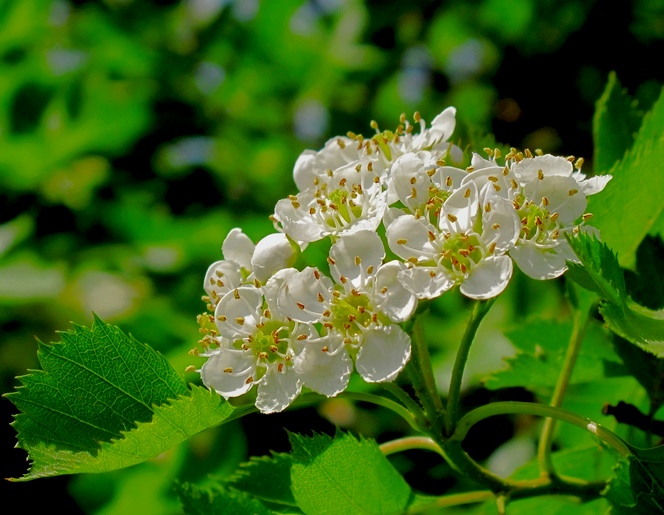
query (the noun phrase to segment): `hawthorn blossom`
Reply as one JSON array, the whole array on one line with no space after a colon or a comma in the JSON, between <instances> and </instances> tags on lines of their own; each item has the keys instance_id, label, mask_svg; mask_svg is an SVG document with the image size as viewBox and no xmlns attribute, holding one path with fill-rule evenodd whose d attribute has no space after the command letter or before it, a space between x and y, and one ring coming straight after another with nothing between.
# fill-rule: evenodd
<instances>
[{"instance_id":1,"label":"hawthorn blossom","mask_svg":"<svg viewBox=\"0 0 664 515\"><path fill-rule=\"evenodd\" d=\"M407 214L394 220L387 229L388 243L393 252L408 262L408 268L398 274L407 288L419 298L434 298L458 284L463 295L475 299L487 299L500 294L506 287L512 274L512 262L507 253L517 239L519 232L519 221L513 207L509 201L493 193L491 189L483 189L481 193L475 183L471 181L453 192L443 204L436 226L422 217Z\"/></svg>"},{"instance_id":2,"label":"hawthorn blossom","mask_svg":"<svg viewBox=\"0 0 664 515\"><path fill-rule=\"evenodd\" d=\"M335 282L314 268L307 268L285 280L279 294L278 305L290 319L307 324L320 324L326 333L320 341L307 340L304 352L296 358L296 366L305 370L320 370L321 380L334 386L334 391L342 391L346 385L338 379L341 371L344 378L352 369L352 359L358 372L368 382L392 381L404 367L410 356L410 336L397 324L410 318L416 306L416 297L402 286L397 277L404 265L396 261L383 264L385 253L380 237L372 231L360 231L339 239L332 247L328 259Z\"/></svg>"},{"instance_id":3,"label":"hawthorn blossom","mask_svg":"<svg viewBox=\"0 0 664 515\"><path fill-rule=\"evenodd\" d=\"M265 301L262 291L252 286L241 286L223 295L215 310L215 321L220 335L218 339L219 347L204 354L208 359L200 371L203 383L227 398L239 396L249 391L256 384L258 388L256 405L262 413L278 412L286 408L299 394L304 381L294 368L293 358L301 349L301 341L317 336L314 326L298 324L282 315L276 307Z\"/></svg>"},{"instance_id":4,"label":"hawthorn blossom","mask_svg":"<svg viewBox=\"0 0 664 515\"><path fill-rule=\"evenodd\" d=\"M571 161L562 157L543 155L534 157L528 157L514 162L510 168L510 173L514 174L520 186L513 194L513 203L521 223L520 235L510 254L521 270L532 278L539 279L550 279L562 275L567 269L566 261L579 262L564 236L564 232L579 231L577 220L581 219L581 225L593 215L584 214L587 204L587 196L597 193L603 189L612 176L606 175L588 178L579 170L575 171ZM582 162L577 161L579 167Z\"/></svg>"},{"instance_id":5,"label":"hawthorn blossom","mask_svg":"<svg viewBox=\"0 0 664 515\"><path fill-rule=\"evenodd\" d=\"M255 279L262 283L268 280L271 275L277 271L290 265L295 257L295 251L285 234L279 233L271 234L264 238L254 245L250 238L238 228L233 228L224 240L221 248L224 259L215 262L209 266L204 279L204 288L207 294L205 301L210 303L212 309L226 293L237 288L242 285L252 284Z\"/></svg>"}]
</instances>

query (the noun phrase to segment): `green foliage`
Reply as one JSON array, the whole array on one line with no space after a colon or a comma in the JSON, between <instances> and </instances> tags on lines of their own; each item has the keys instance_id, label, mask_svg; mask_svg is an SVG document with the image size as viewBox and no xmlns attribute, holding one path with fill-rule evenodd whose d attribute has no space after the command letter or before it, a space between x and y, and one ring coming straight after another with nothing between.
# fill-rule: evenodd
<instances>
[{"instance_id":1,"label":"green foliage","mask_svg":"<svg viewBox=\"0 0 664 515\"><path fill-rule=\"evenodd\" d=\"M631 148L636 134L640 126L643 113L637 109L636 101L630 97L627 91L623 89L615 72L611 72L603 94L597 101L595 113L593 121L594 161L596 171L606 174L616 162L621 160L626 152Z\"/></svg>"},{"instance_id":2,"label":"green foliage","mask_svg":"<svg viewBox=\"0 0 664 515\"><path fill-rule=\"evenodd\" d=\"M327 515L352 513L363 514L390 514L402 512L408 505L411 495L410 487L391 465L373 441L363 439L359 440L349 434L338 434L333 438L322 434L306 437L290 433L293 461L291 472L292 489L299 506L306 514Z\"/></svg>"},{"instance_id":3,"label":"green foliage","mask_svg":"<svg viewBox=\"0 0 664 515\"><path fill-rule=\"evenodd\" d=\"M605 301L600 308L601 313L612 331L658 357L664 357L664 311L653 311L638 305L627 297L624 276L617 259L605 243L601 243L595 236L581 234L568 240L583 265L583 273L577 265L570 265L571 276L583 286L597 292Z\"/></svg>"},{"instance_id":4,"label":"green foliage","mask_svg":"<svg viewBox=\"0 0 664 515\"><path fill-rule=\"evenodd\" d=\"M22 480L69 473L101 472L129 466L153 458L204 429L219 424L231 414L232 408L217 395L199 387L190 392L177 373L160 354L97 318L91 328L76 326L74 330L62 333L62 343L42 345L39 355L43 370L21 378L23 386L8 396L21 411L14 423L20 446L28 451L33 464L30 471Z\"/></svg>"},{"instance_id":5,"label":"green foliage","mask_svg":"<svg viewBox=\"0 0 664 515\"><path fill-rule=\"evenodd\" d=\"M218 486L207 488L203 488L187 483L175 483L175 490L179 497L186 515L208 515L212 513L221 513L231 515L243 515L251 513L253 515L272 515L276 512L269 509L258 500L245 493L231 488Z\"/></svg>"},{"instance_id":6,"label":"green foliage","mask_svg":"<svg viewBox=\"0 0 664 515\"><path fill-rule=\"evenodd\" d=\"M640 243L660 217L664 208L664 184L660 176L660 168L664 155L664 136L661 129L664 124L664 94L660 94L652 109L646 114L630 149L608 172L614 177L608 184L602 194L590 197L588 210L594 214L593 225L600 230L602 240L619 255L621 264L629 265L634 262L636 251ZM618 142L608 141L604 131L596 127L595 136L600 138L596 143L596 150L604 161L604 165L615 158L615 154L605 146L616 145L621 151L627 148L628 144L622 131L618 131ZM620 107L609 119L609 131L617 124L622 124L630 133L635 115L630 111L626 114ZM618 85L612 82L609 87L609 98L613 100L618 93L611 93ZM611 105L607 99L600 102L600 111ZM604 121L607 117L599 114L600 120ZM602 158L603 152L610 154Z\"/></svg>"},{"instance_id":7,"label":"green foliage","mask_svg":"<svg viewBox=\"0 0 664 515\"><path fill-rule=\"evenodd\" d=\"M290 454L280 453L273 453L273 456L252 457L250 461L241 465L240 469L227 481L227 485L251 495L261 500L285 505L298 506L291 490L291 472L292 458Z\"/></svg>"},{"instance_id":8,"label":"green foliage","mask_svg":"<svg viewBox=\"0 0 664 515\"><path fill-rule=\"evenodd\" d=\"M621 459L616 468L614 477L610 480L605 496L612 504L612 513L623 514L651 515L664 513L664 445L651 449L632 449L633 454L626 458Z\"/></svg>"}]
</instances>

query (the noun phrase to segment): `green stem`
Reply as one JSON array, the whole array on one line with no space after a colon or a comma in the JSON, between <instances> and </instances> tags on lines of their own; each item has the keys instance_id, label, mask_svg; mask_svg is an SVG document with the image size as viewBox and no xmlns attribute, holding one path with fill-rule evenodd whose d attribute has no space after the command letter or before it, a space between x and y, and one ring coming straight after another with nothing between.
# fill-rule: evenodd
<instances>
[{"instance_id":1,"label":"green stem","mask_svg":"<svg viewBox=\"0 0 664 515\"><path fill-rule=\"evenodd\" d=\"M447 404L447 414L445 422L445 435L449 436L454 432L458 417L461 387L465 365L467 360L472 342L482 320L494 303L495 298L491 299L476 301L473 308L470 318L458 350L452 373Z\"/></svg>"},{"instance_id":2,"label":"green stem","mask_svg":"<svg viewBox=\"0 0 664 515\"><path fill-rule=\"evenodd\" d=\"M564 421L581 428L593 434L624 457L631 455L629 447L615 434L592 420L560 408L540 404L524 402L498 402L476 408L459 420L455 431L451 436L449 440L462 441L471 427L480 421L499 414L526 414L552 418Z\"/></svg>"},{"instance_id":3,"label":"green stem","mask_svg":"<svg viewBox=\"0 0 664 515\"><path fill-rule=\"evenodd\" d=\"M381 386L399 400L414 417L419 426L419 430L422 431L427 424L425 415L421 408L414 399L395 382L387 382L385 383L380 383Z\"/></svg>"},{"instance_id":4,"label":"green stem","mask_svg":"<svg viewBox=\"0 0 664 515\"><path fill-rule=\"evenodd\" d=\"M443 419L445 415L443 404L438 391L433 373L428 349L424 335L421 318L419 316L415 321L411 334L411 359L407 368L411 382L422 405L430 426L432 434L442 434Z\"/></svg>"},{"instance_id":5,"label":"green stem","mask_svg":"<svg viewBox=\"0 0 664 515\"><path fill-rule=\"evenodd\" d=\"M487 490L483 490L443 496L435 499L425 505L420 505L409 510L407 515L414 515L418 513L430 510L434 508L440 508L456 506L465 504L478 503L494 499L496 495L492 492Z\"/></svg>"},{"instance_id":6,"label":"green stem","mask_svg":"<svg viewBox=\"0 0 664 515\"><path fill-rule=\"evenodd\" d=\"M550 402L550 406L556 408L560 408L569 383L588 326L590 311L580 309L576 309L574 317L573 327L562 368ZM551 448L557 420L553 418L547 418L544 422L539 443L537 456L540 470L543 475L555 475L555 471L551 459ZM591 310L595 309L593 304Z\"/></svg>"},{"instance_id":7,"label":"green stem","mask_svg":"<svg viewBox=\"0 0 664 515\"><path fill-rule=\"evenodd\" d=\"M387 456L388 455L409 450L418 449L429 450L435 452L441 456L446 457L438 444L428 437L418 436L414 437L406 437L383 443L379 447L382 453Z\"/></svg>"},{"instance_id":8,"label":"green stem","mask_svg":"<svg viewBox=\"0 0 664 515\"><path fill-rule=\"evenodd\" d=\"M407 409L400 404L384 397L377 395L361 392L346 391L338 395L341 397L354 400L367 402L387 408L399 415L414 429L418 432L422 430L415 416ZM321 396L316 394L319 401Z\"/></svg>"}]
</instances>

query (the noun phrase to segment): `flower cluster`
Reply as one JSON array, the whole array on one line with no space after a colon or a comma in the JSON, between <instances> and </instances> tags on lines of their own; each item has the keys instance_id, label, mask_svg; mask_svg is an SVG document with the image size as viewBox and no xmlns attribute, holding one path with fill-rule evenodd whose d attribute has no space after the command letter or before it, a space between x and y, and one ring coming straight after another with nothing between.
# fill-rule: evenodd
<instances>
[{"instance_id":1,"label":"flower cluster","mask_svg":"<svg viewBox=\"0 0 664 515\"><path fill-rule=\"evenodd\" d=\"M199 317L207 360L200 371L203 382L227 398L241 395L257 385L256 405L264 414L284 410L305 387L331 398L346 389L353 368L368 382L393 381L410 358L411 340L401 325L413 317L420 299L432 299L457 286L466 297L483 300L499 295L509 283L515 265L534 279L552 279L564 273L567 261L577 260L563 234L585 229L587 196L601 191L611 176L586 177L581 171L582 160L512 150L502 159L499 151L486 149L487 159L474 153L467 168L459 168L464 153L449 141L455 127L455 109L450 107L437 116L429 128L416 112L414 119L420 127L418 134L403 115L396 131L380 131L372 121L376 134L369 139L352 133L329 140L321 151L304 151L294 166L294 178L299 192L277 202L272 219L277 231L255 244L238 228L230 232L222 246L224 259L209 266L204 285L209 313ZM326 269L293 267L299 252L304 251L309 244L326 238L331 242ZM386 260L386 246L400 259Z\"/></svg>"}]
</instances>

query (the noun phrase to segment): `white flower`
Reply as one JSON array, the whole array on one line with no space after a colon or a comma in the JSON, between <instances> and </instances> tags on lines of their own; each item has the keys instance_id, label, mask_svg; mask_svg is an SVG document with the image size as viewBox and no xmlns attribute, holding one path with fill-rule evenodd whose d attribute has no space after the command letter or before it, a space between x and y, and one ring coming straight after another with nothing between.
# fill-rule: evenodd
<instances>
[{"instance_id":1,"label":"white flower","mask_svg":"<svg viewBox=\"0 0 664 515\"><path fill-rule=\"evenodd\" d=\"M416 306L416 297L401 285L396 276L405 266L397 262L382 264L385 254L380 238L372 231L361 231L341 238L330 249L329 263L336 285L316 269L308 268L289 277L284 283L279 293L279 307L289 318L304 323L320 323L327 334L318 342L307 341L304 352L298 358L298 368L319 368L329 382L338 391L343 385L336 379L341 371L350 371L352 357L358 372L368 382L392 381L404 367L410 356L410 338L397 323L410 319Z\"/></svg>"},{"instance_id":2,"label":"white flower","mask_svg":"<svg viewBox=\"0 0 664 515\"><path fill-rule=\"evenodd\" d=\"M295 250L285 234L281 233L270 234L254 245L250 238L238 228L234 228L229 233L222 244L222 253L225 259L215 262L208 268L204 281L204 287L212 307L228 292L237 288L242 285L253 284L255 278L263 284L276 272L291 265L296 257Z\"/></svg>"},{"instance_id":3,"label":"white flower","mask_svg":"<svg viewBox=\"0 0 664 515\"><path fill-rule=\"evenodd\" d=\"M578 219L582 219L581 225L592 215L584 214L587 204L587 196L601 191L612 177L608 175L598 176L588 179L579 171L575 171L571 162L564 158L549 155L521 159L513 163L510 171L519 181L519 188L512 193L514 206L521 221L521 229L519 238L510 254L521 270L534 279L551 279L559 276L567 270L566 261L578 261L564 236L565 232L579 230Z\"/></svg>"},{"instance_id":4,"label":"white flower","mask_svg":"<svg viewBox=\"0 0 664 515\"><path fill-rule=\"evenodd\" d=\"M494 297L503 291L512 275L512 261L506 254L518 236L519 222L511 203L488 189L482 190L481 196L475 183L471 181L457 189L443 204L437 226L420 217L405 215L394 220L387 229L388 243L393 252L409 262L409 268L399 273L399 277L410 290L420 298L434 298L456 285L460 285L461 292L470 298L483 299Z\"/></svg>"},{"instance_id":5,"label":"white flower","mask_svg":"<svg viewBox=\"0 0 664 515\"><path fill-rule=\"evenodd\" d=\"M215 320L220 336L220 347L203 355L209 358L200 370L203 383L227 398L244 394L258 384L256 405L262 413L278 412L286 408L299 394L302 387L302 380L294 368L293 358L301 348L301 342L309 338L318 336L312 326L298 324L279 315L278 309L272 310L265 301L261 290L252 286L242 286L225 294L218 303L215 312Z\"/></svg>"},{"instance_id":6,"label":"white flower","mask_svg":"<svg viewBox=\"0 0 664 515\"><path fill-rule=\"evenodd\" d=\"M370 160L348 165L315 177L312 188L302 191L295 196L280 200L275 207L275 217L281 224L285 233L303 246L328 236L340 236L364 229L376 230L386 208L385 193L382 189L379 177L374 170Z\"/></svg>"}]
</instances>

